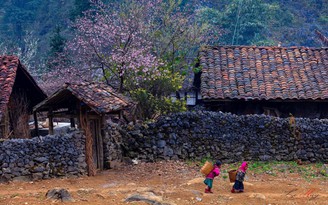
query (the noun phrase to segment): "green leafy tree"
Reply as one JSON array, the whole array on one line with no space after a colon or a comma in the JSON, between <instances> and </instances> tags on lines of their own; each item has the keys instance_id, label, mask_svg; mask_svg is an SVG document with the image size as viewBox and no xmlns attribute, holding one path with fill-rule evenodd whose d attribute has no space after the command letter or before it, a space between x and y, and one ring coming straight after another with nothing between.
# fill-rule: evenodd
<instances>
[{"instance_id":1,"label":"green leafy tree","mask_svg":"<svg viewBox=\"0 0 328 205\"><path fill-rule=\"evenodd\" d=\"M261 45L268 45L273 44L274 39L270 32L270 28L285 25L292 23L292 18L290 14L285 12L277 3L267 3L262 0L234 0L230 1L223 1L218 4L211 4L211 7L202 7L200 14L200 18L205 19L212 25L220 26L223 30L222 35L219 40L220 43L234 45L250 45L254 44Z\"/></svg>"},{"instance_id":2,"label":"green leafy tree","mask_svg":"<svg viewBox=\"0 0 328 205\"><path fill-rule=\"evenodd\" d=\"M65 45L66 41L66 37L65 39L61 34L61 28L58 26L57 26L54 31L53 34L50 39L50 56L54 56L57 53L62 53L64 50Z\"/></svg>"},{"instance_id":3,"label":"green leafy tree","mask_svg":"<svg viewBox=\"0 0 328 205\"><path fill-rule=\"evenodd\" d=\"M230 44L241 44L248 45L257 43L253 41L266 40L263 35L263 31L268 28L266 26L268 22L267 10L269 5L264 3L260 0L234 0L228 6L222 16L222 26L230 32L223 36L224 40L228 43L230 40Z\"/></svg>"},{"instance_id":4,"label":"green leafy tree","mask_svg":"<svg viewBox=\"0 0 328 205\"><path fill-rule=\"evenodd\" d=\"M73 22L76 18L83 16L83 12L88 10L90 9L92 5L90 1L91 0L74 0L74 7L70 14L70 18Z\"/></svg>"},{"instance_id":5,"label":"green leafy tree","mask_svg":"<svg viewBox=\"0 0 328 205\"><path fill-rule=\"evenodd\" d=\"M38 0L29 1L19 0L14 0L9 2L5 2L4 5L7 6L3 16L2 18L2 22L0 25L1 30L3 34L7 36L11 36L11 41L16 43L19 47L23 47L25 45L24 44L23 40L29 25L30 24L35 20L35 16L33 14L36 4L40 1Z\"/></svg>"}]
</instances>

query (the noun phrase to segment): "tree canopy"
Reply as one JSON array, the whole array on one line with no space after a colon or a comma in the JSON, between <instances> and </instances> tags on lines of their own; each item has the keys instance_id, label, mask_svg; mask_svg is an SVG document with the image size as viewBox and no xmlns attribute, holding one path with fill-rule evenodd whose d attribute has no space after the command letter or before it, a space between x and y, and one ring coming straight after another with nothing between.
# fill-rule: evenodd
<instances>
[{"instance_id":1,"label":"tree canopy","mask_svg":"<svg viewBox=\"0 0 328 205\"><path fill-rule=\"evenodd\" d=\"M43 78L38 78L49 92L66 81L73 81L92 80L105 81L119 91L127 94L139 102L139 110L143 118L148 118L162 112L185 109L181 103L173 104L167 98L170 93L181 89L185 74L193 70L199 47L203 45L223 44L228 45L278 45L279 41L284 46L323 46L322 42L318 39L314 31L319 29L325 36L328 28L328 4L323 0L222 0L218 1L208 0L107 0L103 1L89 0L45 1L37 0L5 0L0 9L0 38L1 54L17 54L33 74Z\"/></svg>"}]
</instances>

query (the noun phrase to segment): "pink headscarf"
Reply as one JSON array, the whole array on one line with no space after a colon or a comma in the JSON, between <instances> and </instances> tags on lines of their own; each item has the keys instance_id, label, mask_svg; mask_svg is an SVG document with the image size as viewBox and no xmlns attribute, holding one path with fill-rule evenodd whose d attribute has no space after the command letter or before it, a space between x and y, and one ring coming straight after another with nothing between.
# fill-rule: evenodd
<instances>
[{"instance_id":1,"label":"pink headscarf","mask_svg":"<svg viewBox=\"0 0 328 205\"><path fill-rule=\"evenodd\" d=\"M242 161L241 167L240 165L239 170L244 171L242 172L246 172L247 166L248 168L248 165L246 161L244 161L243 163Z\"/></svg>"}]
</instances>

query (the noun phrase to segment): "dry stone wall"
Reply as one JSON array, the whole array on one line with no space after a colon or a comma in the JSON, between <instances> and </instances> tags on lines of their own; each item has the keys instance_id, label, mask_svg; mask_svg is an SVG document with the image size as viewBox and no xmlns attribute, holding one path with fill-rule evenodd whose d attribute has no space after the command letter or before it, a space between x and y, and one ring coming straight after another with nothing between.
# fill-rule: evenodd
<instances>
[{"instance_id":1,"label":"dry stone wall","mask_svg":"<svg viewBox=\"0 0 328 205\"><path fill-rule=\"evenodd\" d=\"M170 115L161 118L154 123L131 125L122 128L118 126L108 125L107 140L106 148L110 148L105 155L109 161L122 158L138 159L146 161L155 161L163 159L201 159L207 157L219 159L225 162L231 162L245 160L262 160L260 161L283 160L288 161L297 159L314 162L320 161L324 162L328 162L328 120L324 120L296 118L295 123L291 122L289 118L278 118L262 115L248 115L240 116L227 113L217 112L197 111L199 112L188 112Z\"/></svg>"},{"instance_id":2,"label":"dry stone wall","mask_svg":"<svg viewBox=\"0 0 328 205\"><path fill-rule=\"evenodd\" d=\"M0 142L0 181L17 180L32 180L45 179L55 177L74 176L83 175L86 171L86 167L84 151L84 142L85 140L83 136L80 132L75 132L73 133L60 136L54 136L38 137L30 139L13 139Z\"/></svg>"}]
</instances>

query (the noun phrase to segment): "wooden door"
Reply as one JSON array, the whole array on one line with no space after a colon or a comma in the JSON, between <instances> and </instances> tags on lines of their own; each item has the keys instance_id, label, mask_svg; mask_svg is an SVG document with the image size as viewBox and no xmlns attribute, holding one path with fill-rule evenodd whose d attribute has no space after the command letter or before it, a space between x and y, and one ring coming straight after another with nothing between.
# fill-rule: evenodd
<instances>
[{"instance_id":1,"label":"wooden door","mask_svg":"<svg viewBox=\"0 0 328 205\"><path fill-rule=\"evenodd\" d=\"M100 121L99 119L92 119L90 120L90 124L93 140L93 159L97 169L103 170L104 163L103 152L103 142L101 134Z\"/></svg>"}]
</instances>

